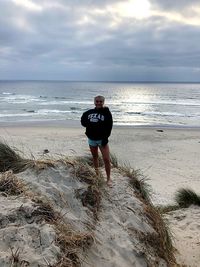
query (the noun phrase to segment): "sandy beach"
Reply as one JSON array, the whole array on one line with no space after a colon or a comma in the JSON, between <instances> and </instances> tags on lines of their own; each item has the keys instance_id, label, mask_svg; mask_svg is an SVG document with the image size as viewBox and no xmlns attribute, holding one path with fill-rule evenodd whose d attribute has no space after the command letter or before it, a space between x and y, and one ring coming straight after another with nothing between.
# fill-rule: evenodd
<instances>
[{"instance_id":1,"label":"sandy beach","mask_svg":"<svg viewBox=\"0 0 200 267\"><path fill-rule=\"evenodd\" d=\"M148 182L152 187L152 200L155 205L173 204L175 191L182 187L193 188L198 194L200 191L199 159L200 137L200 129L186 128L168 128L156 127L150 128L114 127L110 139L110 151L116 155L120 162L124 162L141 171L144 176L148 178ZM56 123L52 125L48 124L43 125L39 124L20 125L4 125L0 127L0 131L1 141L6 141L10 146L14 146L21 151L28 157L44 158L44 150L48 148L48 156L59 156L64 155L68 156L72 155L84 155L88 153L88 147L86 138L83 128L76 124L73 125ZM200 236L199 234L200 216L198 209L193 213L186 210L181 211L182 216L180 216L180 211L167 216L176 240L176 246L179 251L178 258L180 262L192 267L197 267L200 260L200 255L198 247L200 246ZM188 258L186 251L188 251Z\"/></svg>"},{"instance_id":2,"label":"sandy beach","mask_svg":"<svg viewBox=\"0 0 200 267\"><path fill-rule=\"evenodd\" d=\"M116 155L120 162L127 164L136 169L140 169L152 187L153 193L152 197L154 204L173 204L174 192L181 187L189 187L200 192L199 158L200 138L200 129L184 128L168 128L156 127L152 128L114 127L110 140L110 151ZM49 124L43 125L39 124L15 126L4 126L0 127L0 132L1 140L5 140L10 145L16 147L30 157L32 155L37 158L42 157L44 149L48 149L51 155L84 155L88 153L88 148L87 141L83 128L77 124L71 125L63 125L59 124Z\"/></svg>"}]
</instances>

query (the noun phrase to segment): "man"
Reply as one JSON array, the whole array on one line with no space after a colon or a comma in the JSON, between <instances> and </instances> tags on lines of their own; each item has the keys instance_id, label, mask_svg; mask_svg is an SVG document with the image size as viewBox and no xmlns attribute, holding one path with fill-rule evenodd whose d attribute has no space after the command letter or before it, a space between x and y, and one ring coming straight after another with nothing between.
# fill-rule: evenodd
<instances>
[{"instance_id":1,"label":"man","mask_svg":"<svg viewBox=\"0 0 200 267\"><path fill-rule=\"evenodd\" d=\"M111 169L110 158L109 148L108 141L108 137L110 136L113 124L112 115L109 109L109 108L104 106L105 98L102 96L96 96L94 99L95 108L89 110L83 113L82 117L81 118L81 122L82 126L86 127L86 136L88 137L88 141L91 153L93 158L93 163L97 174L98 176L98 148L99 148L102 154L103 160L104 161L107 178L107 185L111 187L112 183L110 176Z\"/></svg>"}]
</instances>

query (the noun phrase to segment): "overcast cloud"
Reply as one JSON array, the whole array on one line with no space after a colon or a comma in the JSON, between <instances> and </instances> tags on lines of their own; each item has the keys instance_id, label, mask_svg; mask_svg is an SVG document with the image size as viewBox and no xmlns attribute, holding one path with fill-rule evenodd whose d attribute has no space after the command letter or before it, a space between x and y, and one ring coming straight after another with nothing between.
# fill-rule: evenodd
<instances>
[{"instance_id":1,"label":"overcast cloud","mask_svg":"<svg viewBox=\"0 0 200 267\"><path fill-rule=\"evenodd\" d=\"M133 0L127 1L107 0L65 0L0 0L0 8L1 12L0 21L0 79L52 79L73 80L148 81L200 81L200 2L196 0Z\"/></svg>"}]
</instances>

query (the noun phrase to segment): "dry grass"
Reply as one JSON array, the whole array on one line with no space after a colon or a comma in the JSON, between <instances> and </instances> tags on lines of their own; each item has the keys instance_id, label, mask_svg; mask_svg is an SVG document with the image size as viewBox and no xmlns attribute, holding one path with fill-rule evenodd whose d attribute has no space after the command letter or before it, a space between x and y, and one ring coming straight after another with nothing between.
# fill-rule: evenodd
<instances>
[{"instance_id":1,"label":"dry grass","mask_svg":"<svg viewBox=\"0 0 200 267\"><path fill-rule=\"evenodd\" d=\"M87 155L80 157L76 157L76 161L83 163L85 163L92 167L93 167L93 160L91 155ZM118 168L119 167L118 160L115 154L111 153L110 154L110 160L112 167L114 167ZM104 166L104 162L102 157L101 154L98 158L99 163L99 167L103 167Z\"/></svg>"},{"instance_id":2,"label":"dry grass","mask_svg":"<svg viewBox=\"0 0 200 267\"><path fill-rule=\"evenodd\" d=\"M19 263L20 265L20 260L19 256L20 252L19 253L19 248L17 248L15 252L14 252L12 248L11 249L11 266L15 267L16 266L20 266Z\"/></svg>"},{"instance_id":3,"label":"dry grass","mask_svg":"<svg viewBox=\"0 0 200 267\"><path fill-rule=\"evenodd\" d=\"M74 160L73 165L73 173L72 173L75 177L81 181L85 182L90 185L96 185L97 187L101 187L103 183L102 177L101 175L97 175L93 167L92 167L88 164L83 161L83 162L79 160Z\"/></svg>"},{"instance_id":4,"label":"dry grass","mask_svg":"<svg viewBox=\"0 0 200 267\"><path fill-rule=\"evenodd\" d=\"M96 174L93 168L92 168L86 163L78 161L75 161L74 164L74 176L80 180L85 182L89 184L95 184L96 182Z\"/></svg>"},{"instance_id":5,"label":"dry grass","mask_svg":"<svg viewBox=\"0 0 200 267\"><path fill-rule=\"evenodd\" d=\"M90 166L93 167L93 160L91 155L84 155L86 156L76 157L75 159L76 161L81 163L85 163ZM100 156L98 157L99 167L103 167L104 166L104 162L103 161L102 156Z\"/></svg>"},{"instance_id":6,"label":"dry grass","mask_svg":"<svg viewBox=\"0 0 200 267\"><path fill-rule=\"evenodd\" d=\"M23 159L20 155L7 145L7 144L0 142L0 172L4 172L10 170L11 170L15 173L21 172L22 171L32 166L32 160Z\"/></svg>"},{"instance_id":7,"label":"dry grass","mask_svg":"<svg viewBox=\"0 0 200 267\"><path fill-rule=\"evenodd\" d=\"M110 160L112 167L118 168L119 166L118 159L116 155L112 153L110 153Z\"/></svg>"},{"instance_id":8,"label":"dry grass","mask_svg":"<svg viewBox=\"0 0 200 267\"><path fill-rule=\"evenodd\" d=\"M151 187L150 186L147 182L147 179L143 176L139 170L135 170L130 167L131 166L125 165L119 167L120 171L129 178L130 185L135 189L138 196L142 197L145 201L150 202Z\"/></svg>"},{"instance_id":9,"label":"dry grass","mask_svg":"<svg viewBox=\"0 0 200 267\"><path fill-rule=\"evenodd\" d=\"M172 243L172 235L167 224L167 222L163 219L161 215L155 207L149 204L145 206L145 212L146 216L155 230L156 234L149 234L145 236L145 240L147 244L154 248L155 253L160 257L164 259L165 259L168 264L168 266L176 266L174 265L176 261L173 252L174 254L174 249Z\"/></svg>"},{"instance_id":10,"label":"dry grass","mask_svg":"<svg viewBox=\"0 0 200 267\"><path fill-rule=\"evenodd\" d=\"M31 168L32 168L37 171L38 171L38 172L48 168L54 168L56 165L56 161L52 159L47 159L43 160L36 160L32 161L32 163Z\"/></svg>"},{"instance_id":11,"label":"dry grass","mask_svg":"<svg viewBox=\"0 0 200 267\"><path fill-rule=\"evenodd\" d=\"M20 251L18 247L15 251L11 248L10 247L11 252L10 265L10 267L25 267L29 266L29 262L25 260L21 260L20 257Z\"/></svg>"},{"instance_id":12,"label":"dry grass","mask_svg":"<svg viewBox=\"0 0 200 267\"><path fill-rule=\"evenodd\" d=\"M168 205L164 206L165 205L161 206L157 206L156 209L157 209L159 213L163 214L173 211L180 209L180 206L176 205Z\"/></svg>"},{"instance_id":13,"label":"dry grass","mask_svg":"<svg viewBox=\"0 0 200 267\"><path fill-rule=\"evenodd\" d=\"M10 170L11 170L15 173L18 173L23 171L29 168L39 171L43 170L49 167L55 167L57 161L52 159L38 160L26 159L22 158L15 150L17 149L12 149L11 147L4 143L0 142L0 172L4 172Z\"/></svg>"},{"instance_id":14,"label":"dry grass","mask_svg":"<svg viewBox=\"0 0 200 267\"><path fill-rule=\"evenodd\" d=\"M2 173L0 177L0 192L4 192L2 193L7 196L12 195L19 195L23 193L27 190L25 184L16 177L12 172L13 171L8 171L3 173Z\"/></svg>"},{"instance_id":15,"label":"dry grass","mask_svg":"<svg viewBox=\"0 0 200 267\"><path fill-rule=\"evenodd\" d=\"M51 223L57 221L62 216L57 212L55 211L52 205L48 202L47 202L40 200L35 200L36 204L36 209L33 211L32 216L36 217L42 220L44 220L49 223Z\"/></svg>"},{"instance_id":16,"label":"dry grass","mask_svg":"<svg viewBox=\"0 0 200 267\"><path fill-rule=\"evenodd\" d=\"M83 206L85 206L89 208L93 213L94 219L97 220L98 218L98 212L100 208L101 198L101 193L99 189L96 185L89 185L87 189L88 190L83 191L81 190L77 190L76 194L77 198L80 198Z\"/></svg>"},{"instance_id":17,"label":"dry grass","mask_svg":"<svg viewBox=\"0 0 200 267\"><path fill-rule=\"evenodd\" d=\"M86 190L82 192L78 190L77 191L77 197L81 199L83 206L84 206L88 207L93 213L95 221L96 220L98 219L98 213L100 206L101 199L101 195L100 190L103 184L103 179L101 175L96 175L95 171L94 170L89 164L85 162L84 158L78 158L80 159L75 159L73 165L73 173L76 178L87 183L89 185Z\"/></svg>"},{"instance_id":18,"label":"dry grass","mask_svg":"<svg viewBox=\"0 0 200 267\"><path fill-rule=\"evenodd\" d=\"M56 226L57 238L56 243L60 248L62 252L62 255L59 261L54 265L51 267L77 267L81 266L81 261L78 255L80 251L83 251L87 249L93 244L94 240L94 238L92 234L88 233L79 233L72 230L71 226L64 223L59 223L54 225Z\"/></svg>"}]
</instances>

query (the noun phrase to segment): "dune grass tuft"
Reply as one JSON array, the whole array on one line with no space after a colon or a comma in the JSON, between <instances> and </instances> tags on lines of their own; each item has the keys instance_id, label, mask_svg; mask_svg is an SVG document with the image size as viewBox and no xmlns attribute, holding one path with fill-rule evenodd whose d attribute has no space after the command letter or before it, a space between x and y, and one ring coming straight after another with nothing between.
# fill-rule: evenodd
<instances>
[{"instance_id":1,"label":"dune grass tuft","mask_svg":"<svg viewBox=\"0 0 200 267\"><path fill-rule=\"evenodd\" d=\"M73 173L76 178L88 184L87 189L83 191L81 190L82 191L77 190L77 197L81 199L83 206L85 206L89 208L93 213L95 219L99 218L98 217L98 212L100 205L101 200L101 196L100 189L103 183L103 180L101 175L97 175L93 167L90 166L90 165L80 158L77 160L76 158L74 161L74 169Z\"/></svg>"},{"instance_id":2,"label":"dune grass tuft","mask_svg":"<svg viewBox=\"0 0 200 267\"><path fill-rule=\"evenodd\" d=\"M110 153L110 161L113 167L118 168L119 166L118 158L117 157L114 153Z\"/></svg>"},{"instance_id":3,"label":"dune grass tuft","mask_svg":"<svg viewBox=\"0 0 200 267\"><path fill-rule=\"evenodd\" d=\"M119 168L129 179L130 184L142 198L148 202L150 202L151 187L150 186L147 182L147 178L144 177L139 170L132 169L131 167L125 164Z\"/></svg>"},{"instance_id":4,"label":"dune grass tuft","mask_svg":"<svg viewBox=\"0 0 200 267\"><path fill-rule=\"evenodd\" d=\"M91 155L87 155L83 156L77 157L75 159L77 162L84 163L88 164L90 167L93 167L93 159ZM99 155L98 159L99 165L99 167L103 167L104 165L103 159L102 156Z\"/></svg>"},{"instance_id":5,"label":"dune grass tuft","mask_svg":"<svg viewBox=\"0 0 200 267\"><path fill-rule=\"evenodd\" d=\"M32 216L37 217L40 219L44 220L49 223L55 222L56 221L60 218L60 214L54 210L53 206L49 203L41 200L37 200L36 203L36 209L33 211Z\"/></svg>"},{"instance_id":6,"label":"dune grass tuft","mask_svg":"<svg viewBox=\"0 0 200 267\"><path fill-rule=\"evenodd\" d=\"M83 251L87 249L93 244L94 240L93 234L87 233L76 232L72 230L71 226L64 223L58 223L57 225L56 223L57 238L56 242L58 246L59 246L61 250L62 256L59 260L53 267L77 267L81 266L81 261L78 255L80 251Z\"/></svg>"},{"instance_id":7,"label":"dune grass tuft","mask_svg":"<svg viewBox=\"0 0 200 267\"><path fill-rule=\"evenodd\" d=\"M22 171L29 167L32 163L32 160L23 159L17 152L5 143L0 142L0 172L4 172L10 170L11 170L15 173L21 172Z\"/></svg>"},{"instance_id":8,"label":"dune grass tuft","mask_svg":"<svg viewBox=\"0 0 200 267\"><path fill-rule=\"evenodd\" d=\"M74 160L73 165L73 175L78 179L81 181L83 181L90 185L96 185L97 187L101 187L103 183L102 175L101 174L97 175L93 167L92 167L88 164L83 161L83 162L79 160Z\"/></svg>"},{"instance_id":9,"label":"dune grass tuft","mask_svg":"<svg viewBox=\"0 0 200 267\"><path fill-rule=\"evenodd\" d=\"M48 159L44 159L46 160L36 160L32 162L32 166L31 167L35 170L39 172L39 171L49 168L54 168L56 164L56 161L54 160Z\"/></svg>"},{"instance_id":10,"label":"dune grass tuft","mask_svg":"<svg viewBox=\"0 0 200 267\"><path fill-rule=\"evenodd\" d=\"M11 251L10 264L11 267L25 267L29 266L29 262L25 260L22 260L20 256L20 249L18 248L16 248L15 252L13 248L10 248Z\"/></svg>"},{"instance_id":11,"label":"dune grass tuft","mask_svg":"<svg viewBox=\"0 0 200 267\"><path fill-rule=\"evenodd\" d=\"M26 187L24 183L17 178L12 172L13 171L9 171L2 173L0 177L0 192L4 192L2 193L7 196L10 195L19 195L25 192L26 191Z\"/></svg>"},{"instance_id":12,"label":"dune grass tuft","mask_svg":"<svg viewBox=\"0 0 200 267\"><path fill-rule=\"evenodd\" d=\"M74 173L75 177L89 184L94 184L95 182L96 173L95 172L93 168L92 168L86 163L78 161L75 161L74 164Z\"/></svg>"},{"instance_id":13,"label":"dune grass tuft","mask_svg":"<svg viewBox=\"0 0 200 267\"><path fill-rule=\"evenodd\" d=\"M173 211L180 209L180 206L178 205L165 205L167 206L163 205L159 205L161 206L157 206L156 209L157 209L159 213L163 214Z\"/></svg>"},{"instance_id":14,"label":"dune grass tuft","mask_svg":"<svg viewBox=\"0 0 200 267\"><path fill-rule=\"evenodd\" d=\"M157 255L162 258L166 260L170 267L174 265L172 263L176 262L175 260L174 253L173 255L174 249L172 243L172 235L168 226L167 222L153 205L148 204L145 208L145 212L147 217L150 221L155 230L155 233L149 233L143 238L143 242L145 240L146 243L150 245L150 247L153 247Z\"/></svg>"},{"instance_id":15,"label":"dune grass tuft","mask_svg":"<svg viewBox=\"0 0 200 267\"><path fill-rule=\"evenodd\" d=\"M80 162L85 163L92 167L94 166L93 164L93 160L91 155L87 155L80 157L76 157L76 161ZM118 165L118 160L116 155L112 153L110 153L110 161L112 166L118 168L119 164ZM100 154L98 158L99 163L99 167L103 167L104 166L104 162L102 157Z\"/></svg>"},{"instance_id":16,"label":"dune grass tuft","mask_svg":"<svg viewBox=\"0 0 200 267\"><path fill-rule=\"evenodd\" d=\"M89 208L93 213L94 219L97 220L98 218L98 212L100 208L101 199L102 197L99 187L98 187L95 185L89 185L86 190L82 191L83 190L77 190L76 193L77 198L81 199L82 205Z\"/></svg>"},{"instance_id":17,"label":"dune grass tuft","mask_svg":"<svg viewBox=\"0 0 200 267\"><path fill-rule=\"evenodd\" d=\"M195 205L200 206L200 195L196 194L192 189L186 188L182 188L178 190L177 191L175 194L175 202L178 204L172 205L162 206L158 206L157 209L160 213L166 213L177 210L182 208L186 208L190 206L191 205Z\"/></svg>"},{"instance_id":18,"label":"dune grass tuft","mask_svg":"<svg viewBox=\"0 0 200 267\"><path fill-rule=\"evenodd\" d=\"M195 205L200 206L200 195L197 195L192 189L186 188L182 188L178 190L175 195L175 200L178 204L180 207L185 208L190 206L191 205Z\"/></svg>"}]
</instances>

